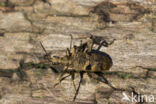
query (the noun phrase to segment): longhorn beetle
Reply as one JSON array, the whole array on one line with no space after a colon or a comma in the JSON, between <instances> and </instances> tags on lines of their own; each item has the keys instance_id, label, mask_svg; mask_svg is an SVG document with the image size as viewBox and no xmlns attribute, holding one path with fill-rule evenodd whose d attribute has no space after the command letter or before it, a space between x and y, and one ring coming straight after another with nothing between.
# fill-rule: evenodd
<instances>
[{"instance_id":1,"label":"longhorn beetle","mask_svg":"<svg viewBox=\"0 0 156 104\"><path fill-rule=\"evenodd\" d=\"M51 58L46 51L41 42L40 43L42 47L46 54L46 58L51 62L52 66L56 64L60 64L64 66L64 68L60 75L59 76L59 82L55 84L55 86L57 85L66 78L70 76L71 76L74 87L76 91L75 95L73 99L74 102L78 94L80 87L80 86L82 82L84 73L88 73L86 74L91 78L93 78L100 81L105 83L111 87L111 88L115 89L116 88L112 86L103 75L102 72L106 71L110 69L113 63L111 57L107 54L98 50L100 49L98 48L97 50L93 49L93 44L99 44L99 47L101 47L102 45L106 46L110 45L105 41L100 44L97 40L96 42L96 38L92 36L86 41L88 42L81 43L80 46L78 46L74 45L72 48L72 53L67 47L66 54L66 55L62 57L54 56ZM74 82L75 73L79 73L80 75L80 81L78 86L76 90L76 86ZM92 76L92 72L93 73L97 75L103 79L103 80L98 79L100 78L95 78ZM63 77L65 73L69 73L69 75L64 77ZM72 36L70 37L72 38ZM72 41L72 39L70 40ZM70 43L72 44L72 42ZM72 46L71 44L70 46Z\"/></svg>"}]
</instances>

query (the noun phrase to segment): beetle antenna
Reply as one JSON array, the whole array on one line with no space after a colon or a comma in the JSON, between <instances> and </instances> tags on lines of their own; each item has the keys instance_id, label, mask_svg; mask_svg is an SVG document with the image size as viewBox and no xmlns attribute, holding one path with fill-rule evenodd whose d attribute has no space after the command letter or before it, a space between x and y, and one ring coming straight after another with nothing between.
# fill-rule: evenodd
<instances>
[{"instance_id":1,"label":"beetle antenna","mask_svg":"<svg viewBox=\"0 0 156 104\"><path fill-rule=\"evenodd\" d=\"M49 54L44 47L41 41L40 42L41 46L44 51L46 55L44 56L47 56L48 61L51 62L50 57L49 59Z\"/></svg>"},{"instance_id":2,"label":"beetle antenna","mask_svg":"<svg viewBox=\"0 0 156 104\"><path fill-rule=\"evenodd\" d=\"M73 38L71 33L70 36L71 36L70 45L70 52L72 47L72 42Z\"/></svg>"},{"instance_id":3,"label":"beetle antenna","mask_svg":"<svg viewBox=\"0 0 156 104\"><path fill-rule=\"evenodd\" d=\"M44 51L46 54L47 55L48 54L41 41L40 42L41 46Z\"/></svg>"},{"instance_id":4,"label":"beetle antenna","mask_svg":"<svg viewBox=\"0 0 156 104\"><path fill-rule=\"evenodd\" d=\"M80 81L77 89L75 95L73 99L73 103L74 102L79 92L80 86L82 82L83 78L83 74L85 73L81 72L80 73Z\"/></svg>"}]
</instances>

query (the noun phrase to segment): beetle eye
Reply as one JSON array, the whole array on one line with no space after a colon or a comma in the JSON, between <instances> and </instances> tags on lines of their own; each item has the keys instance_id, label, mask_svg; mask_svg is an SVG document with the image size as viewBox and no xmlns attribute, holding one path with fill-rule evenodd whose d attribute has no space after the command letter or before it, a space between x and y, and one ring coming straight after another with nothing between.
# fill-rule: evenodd
<instances>
[{"instance_id":1,"label":"beetle eye","mask_svg":"<svg viewBox=\"0 0 156 104\"><path fill-rule=\"evenodd\" d=\"M54 65L58 65L60 63L55 62L51 63Z\"/></svg>"},{"instance_id":2,"label":"beetle eye","mask_svg":"<svg viewBox=\"0 0 156 104\"><path fill-rule=\"evenodd\" d=\"M60 58L57 56L52 56L55 58Z\"/></svg>"}]
</instances>

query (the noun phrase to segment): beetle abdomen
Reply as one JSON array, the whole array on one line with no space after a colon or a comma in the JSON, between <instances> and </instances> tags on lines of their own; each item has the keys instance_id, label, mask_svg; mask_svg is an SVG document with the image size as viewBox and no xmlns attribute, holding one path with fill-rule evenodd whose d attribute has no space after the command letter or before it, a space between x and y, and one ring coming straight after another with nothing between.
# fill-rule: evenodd
<instances>
[{"instance_id":1,"label":"beetle abdomen","mask_svg":"<svg viewBox=\"0 0 156 104\"><path fill-rule=\"evenodd\" d=\"M110 69L113 63L112 64L112 60L111 57L107 54L106 53L94 50L90 53L90 58L91 70L94 71L98 71L96 72L101 71L105 71Z\"/></svg>"},{"instance_id":2,"label":"beetle abdomen","mask_svg":"<svg viewBox=\"0 0 156 104\"><path fill-rule=\"evenodd\" d=\"M108 70L111 68L112 64L112 60L109 55L103 52L97 51L95 50L93 50L89 53L81 52L75 56L73 57L72 64L73 70L78 71L90 71L88 70L95 72L99 72L103 71Z\"/></svg>"}]
</instances>

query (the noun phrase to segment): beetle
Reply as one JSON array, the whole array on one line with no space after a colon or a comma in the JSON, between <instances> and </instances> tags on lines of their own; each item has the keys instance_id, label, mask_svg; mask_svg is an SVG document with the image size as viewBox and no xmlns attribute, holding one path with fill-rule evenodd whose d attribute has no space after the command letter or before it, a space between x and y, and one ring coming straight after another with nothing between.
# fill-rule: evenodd
<instances>
[{"instance_id":1,"label":"beetle","mask_svg":"<svg viewBox=\"0 0 156 104\"><path fill-rule=\"evenodd\" d=\"M103 43L104 46L108 46L109 44L105 41L101 43L101 44L97 42L96 38L92 36L86 41L87 42L82 43L78 46L74 45L72 49L72 52L70 52L69 48L67 48L66 53L66 55L62 57L55 56L51 57L48 55L41 42L41 45L43 49L46 53L46 58L51 62L52 66L58 64L60 64L64 66L64 68L60 75L59 76L59 82L54 85L55 86L57 85L67 77L69 77L68 76L64 77L63 77L65 73L70 73L69 76L70 76L71 75L72 80L74 87L76 91L75 95L73 99L74 102L78 94L80 87L80 86L82 82L84 73L88 73L87 74L90 78L94 78L94 79L98 80L100 79L96 78L93 77L91 73L97 74L99 76L103 78L103 82L107 84L112 88L114 89L116 88L112 86L102 74L102 72L108 71L112 66L113 64L111 57L108 54L98 50L100 49L98 48L97 50L93 49L93 45L95 44L99 44L99 46L100 48ZM74 82L75 74L75 73L79 73L80 75L80 80L77 90Z\"/></svg>"}]
</instances>

